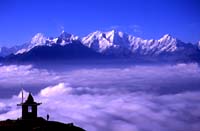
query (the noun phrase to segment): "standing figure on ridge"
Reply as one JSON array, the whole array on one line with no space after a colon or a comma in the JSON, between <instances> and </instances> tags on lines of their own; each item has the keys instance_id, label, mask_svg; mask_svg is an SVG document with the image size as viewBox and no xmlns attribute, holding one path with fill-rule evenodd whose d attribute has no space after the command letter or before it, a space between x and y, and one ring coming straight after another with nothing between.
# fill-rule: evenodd
<instances>
[{"instance_id":1,"label":"standing figure on ridge","mask_svg":"<svg viewBox=\"0 0 200 131\"><path fill-rule=\"evenodd\" d=\"M49 114L47 114L47 122L49 119Z\"/></svg>"}]
</instances>

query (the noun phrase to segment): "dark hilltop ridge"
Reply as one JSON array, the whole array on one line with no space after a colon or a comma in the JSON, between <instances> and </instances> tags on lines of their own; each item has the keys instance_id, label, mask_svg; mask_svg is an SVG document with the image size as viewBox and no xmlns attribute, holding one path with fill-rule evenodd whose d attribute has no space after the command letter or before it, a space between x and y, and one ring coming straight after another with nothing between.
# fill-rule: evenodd
<instances>
[{"instance_id":1,"label":"dark hilltop ridge","mask_svg":"<svg viewBox=\"0 0 200 131\"><path fill-rule=\"evenodd\" d=\"M73 123L69 123L67 124L55 121L49 121L49 115L47 115L47 119L42 118L37 116L37 106L41 104L42 103L36 103L33 98L31 94L29 92L29 95L26 101L21 103L16 106L22 106L22 117L16 120L12 120L8 119L4 121L0 121L0 131L51 131L49 130L54 131L54 130L61 131L85 131L85 130L79 127L73 125Z\"/></svg>"}]
</instances>

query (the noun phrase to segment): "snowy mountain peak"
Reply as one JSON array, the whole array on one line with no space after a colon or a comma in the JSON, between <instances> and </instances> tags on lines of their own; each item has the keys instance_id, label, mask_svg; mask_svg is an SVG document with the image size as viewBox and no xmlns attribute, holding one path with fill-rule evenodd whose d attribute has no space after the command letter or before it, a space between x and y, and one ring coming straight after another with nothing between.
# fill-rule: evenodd
<instances>
[{"instance_id":1,"label":"snowy mountain peak","mask_svg":"<svg viewBox=\"0 0 200 131\"><path fill-rule=\"evenodd\" d=\"M162 40L166 40L177 39L171 36L173 35L168 34L164 34L166 35L162 35L164 36L159 39Z\"/></svg>"},{"instance_id":2,"label":"snowy mountain peak","mask_svg":"<svg viewBox=\"0 0 200 131\"><path fill-rule=\"evenodd\" d=\"M108 32L114 35L119 33L121 31L119 31L115 29L114 29L110 31L108 31Z\"/></svg>"},{"instance_id":3,"label":"snowy mountain peak","mask_svg":"<svg viewBox=\"0 0 200 131\"><path fill-rule=\"evenodd\" d=\"M72 34L68 33L63 30L60 35L57 39L56 43L64 46L65 45L71 43L73 42L71 41L79 40L79 37Z\"/></svg>"},{"instance_id":4,"label":"snowy mountain peak","mask_svg":"<svg viewBox=\"0 0 200 131\"><path fill-rule=\"evenodd\" d=\"M64 31L65 30L63 30L60 35L59 37L65 40L65 39L68 40L69 39L74 40L78 40L79 38L79 37Z\"/></svg>"},{"instance_id":5,"label":"snowy mountain peak","mask_svg":"<svg viewBox=\"0 0 200 131\"><path fill-rule=\"evenodd\" d=\"M124 34L123 32L116 30L112 30L105 33L109 36L116 37L121 37L122 38Z\"/></svg>"},{"instance_id":6,"label":"snowy mountain peak","mask_svg":"<svg viewBox=\"0 0 200 131\"><path fill-rule=\"evenodd\" d=\"M37 46L51 46L55 44L61 45L63 46L67 44L72 43L72 41L77 40L79 40L78 36L75 36L71 34L66 32L65 33L64 29L58 37L51 37L47 38L41 33L37 33L31 40L27 46L17 51L15 54L21 54L25 52L27 52L33 48Z\"/></svg>"},{"instance_id":7,"label":"snowy mountain peak","mask_svg":"<svg viewBox=\"0 0 200 131\"><path fill-rule=\"evenodd\" d=\"M169 34L166 34L162 37L167 38L173 37Z\"/></svg>"},{"instance_id":8,"label":"snowy mountain peak","mask_svg":"<svg viewBox=\"0 0 200 131\"><path fill-rule=\"evenodd\" d=\"M15 54L23 54L21 53L27 52L36 46L41 46L46 44L46 42L47 38L41 33L37 33L36 35L32 37L31 42L30 40L29 44L25 44L28 45L24 47L16 52Z\"/></svg>"},{"instance_id":9,"label":"snowy mountain peak","mask_svg":"<svg viewBox=\"0 0 200 131\"><path fill-rule=\"evenodd\" d=\"M45 43L46 41L46 37L41 33L37 33L31 40L31 44L35 44L40 45Z\"/></svg>"},{"instance_id":10,"label":"snowy mountain peak","mask_svg":"<svg viewBox=\"0 0 200 131\"><path fill-rule=\"evenodd\" d=\"M65 30L63 30L62 29L61 34L65 33Z\"/></svg>"},{"instance_id":11,"label":"snowy mountain peak","mask_svg":"<svg viewBox=\"0 0 200 131\"><path fill-rule=\"evenodd\" d=\"M61 37L63 39L71 38L72 34L68 33L63 30L60 35L59 37Z\"/></svg>"},{"instance_id":12,"label":"snowy mountain peak","mask_svg":"<svg viewBox=\"0 0 200 131\"><path fill-rule=\"evenodd\" d=\"M169 34L166 34L158 40L159 42L164 43L176 43L177 39L173 37Z\"/></svg>"},{"instance_id":13,"label":"snowy mountain peak","mask_svg":"<svg viewBox=\"0 0 200 131\"><path fill-rule=\"evenodd\" d=\"M104 52L106 49L111 48L117 48L126 46L126 48L129 44L128 39L128 35L126 35L122 32L114 30L113 30L106 32L96 31L83 38L82 39L82 43L90 48L94 49L96 51L100 52Z\"/></svg>"}]
</instances>

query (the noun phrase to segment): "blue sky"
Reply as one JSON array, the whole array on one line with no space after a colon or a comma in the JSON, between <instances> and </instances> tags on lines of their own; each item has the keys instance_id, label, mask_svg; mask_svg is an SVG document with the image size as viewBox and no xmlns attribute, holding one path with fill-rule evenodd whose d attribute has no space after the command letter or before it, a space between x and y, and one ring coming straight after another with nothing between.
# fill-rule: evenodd
<instances>
[{"instance_id":1,"label":"blue sky","mask_svg":"<svg viewBox=\"0 0 200 131\"><path fill-rule=\"evenodd\" d=\"M152 38L157 39L168 33L186 42L190 42L195 43L200 40L200 0L0 0L0 46L4 45L9 46L18 44L22 44L30 40L36 33L40 32L48 36L57 36L62 30L64 28L66 32L72 33L79 36L84 36L94 31L99 30L105 31L113 29L117 29L146 39Z\"/></svg>"}]
</instances>

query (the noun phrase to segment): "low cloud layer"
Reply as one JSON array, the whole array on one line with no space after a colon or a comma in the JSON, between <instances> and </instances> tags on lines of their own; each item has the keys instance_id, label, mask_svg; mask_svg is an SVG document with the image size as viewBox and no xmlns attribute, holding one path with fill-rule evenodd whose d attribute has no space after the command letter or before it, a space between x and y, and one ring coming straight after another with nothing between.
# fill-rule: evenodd
<instances>
[{"instance_id":1,"label":"low cloud layer","mask_svg":"<svg viewBox=\"0 0 200 131\"><path fill-rule=\"evenodd\" d=\"M44 103L39 108L39 115L45 117L48 112L50 115L50 120L53 120L65 122L73 122L77 125L89 131L100 131L104 130L115 131L119 131L123 130L128 131L150 131L154 130L163 131L167 131L172 130L181 131L185 130L196 131L200 130L200 86L200 70L197 64L178 64L180 65L168 66L130 66L119 68L82 68L60 72L52 71L45 69L37 69L30 66L8 66L0 67L0 85L11 82L14 86L15 80L22 79L26 82L30 82L34 84L45 83L50 85L37 88L37 93L34 94L36 101ZM20 117L21 109L15 105L21 101L20 94L13 94L11 98L0 98L0 120L10 118L14 119ZM16 79L16 74L14 76L13 72L18 73L18 77Z\"/></svg>"},{"instance_id":2,"label":"low cloud layer","mask_svg":"<svg viewBox=\"0 0 200 131\"><path fill-rule=\"evenodd\" d=\"M191 90L198 90L200 82L200 67L196 64L177 64L179 65L151 66L136 66L114 67L105 67L93 68L95 67L84 68L82 67L74 69L68 69L68 67L57 67L59 71L47 69L41 69L35 68L31 65L25 66L19 66L15 65L7 66L0 66L0 87L1 89L13 87L18 89L22 86L28 89L28 91L31 86L31 90L39 90L44 87L49 85L53 85L64 82L64 83L68 83L74 87L81 87L108 88L112 87L113 88L134 90L135 91L141 90L146 91L157 91L163 93L176 93L180 91Z\"/></svg>"}]
</instances>

